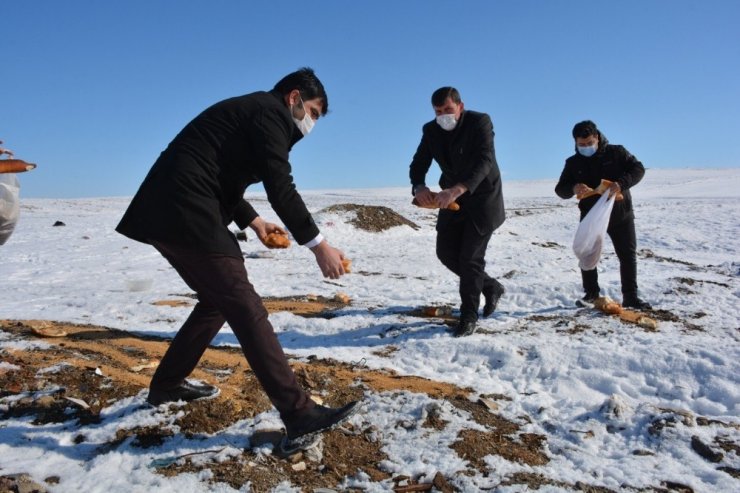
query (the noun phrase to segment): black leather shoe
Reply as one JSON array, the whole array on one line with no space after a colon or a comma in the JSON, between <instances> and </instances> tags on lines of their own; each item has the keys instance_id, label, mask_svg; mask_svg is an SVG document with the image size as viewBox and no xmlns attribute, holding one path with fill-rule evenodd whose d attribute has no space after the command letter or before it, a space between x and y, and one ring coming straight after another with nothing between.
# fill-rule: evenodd
<instances>
[{"instance_id":1,"label":"black leather shoe","mask_svg":"<svg viewBox=\"0 0 740 493\"><path fill-rule=\"evenodd\" d=\"M483 294L485 299L485 303L482 311L483 317L487 317L494 313L496 309L498 303L505 291L505 288L501 284L494 280L496 284L494 284L488 288L483 290Z\"/></svg>"},{"instance_id":2,"label":"black leather shoe","mask_svg":"<svg viewBox=\"0 0 740 493\"><path fill-rule=\"evenodd\" d=\"M202 398L212 397L218 394L220 390L216 387L208 384L185 381L180 385L172 389L164 390L154 388L150 388L149 393L146 401L153 406L158 406L163 403L167 402L186 401L190 401Z\"/></svg>"},{"instance_id":3,"label":"black leather shoe","mask_svg":"<svg viewBox=\"0 0 740 493\"><path fill-rule=\"evenodd\" d=\"M600 293L598 291L594 292L587 292L581 299L576 301L576 305L582 307L593 308L595 300L598 298Z\"/></svg>"},{"instance_id":4,"label":"black leather shoe","mask_svg":"<svg viewBox=\"0 0 740 493\"><path fill-rule=\"evenodd\" d=\"M648 303L635 296L636 297L625 297L623 301L622 306L626 308L632 308L640 310L651 310L652 306Z\"/></svg>"},{"instance_id":5,"label":"black leather shoe","mask_svg":"<svg viewBox=\"0 0 740 493\"><path fill-rule=\"evenodd\" d=\"M473 320L460 320L454 331L454 337L463 337L468 336L474 334L477 329L477 321Z\"/></svg>"},{"instance_id":6,"label":"black leather shoe","mask_svg":"<svg viewBox=\"0 0 740 493\"><path fill-rule=\"evenodd\" d=\"M287 439L292 441L328 430L344 422L357 412L359 408L359 401L354 401L340 408L331 408L320 405L317 405L311 409L294 417L288 418L283 420L286 428Z\"/></svg>"},{"instance_id":7,"label":"black leather shoe","mask_svg":"<svg viewBox=\"0 0 740 493\"><path fill-rule=\"evenodd\" d=\"M587 292L581 300L585 302L593 304L597 298L598 298L600 293L597 291L593 292Z\"/></svg>"}]
</instances>

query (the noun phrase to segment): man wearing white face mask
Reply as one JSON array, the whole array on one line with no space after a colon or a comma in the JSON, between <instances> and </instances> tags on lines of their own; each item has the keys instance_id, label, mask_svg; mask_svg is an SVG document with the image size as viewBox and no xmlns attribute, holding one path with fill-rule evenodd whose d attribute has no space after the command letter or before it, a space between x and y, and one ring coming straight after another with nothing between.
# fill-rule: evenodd
<instances>
[{"instance_id":1,"label":"man wearing white face mask","mask_svg":"<svg viewBox=\"0 0 740 493\"><path fill-rule=\"evenodd\" d=\"M485 253L492 234L505 221L505 215L500 172L495 158L493 125L489 115L465 109L458 91L452 87L442 87L433 93L431 102L436 118L423 126L421 140L410 166L410 178L413 193L420 206L438 206L436 254L442 263L460 278L459 289L461 301L459 322L454 332L455 337L472 335L476 330L481 293L484 297L483 317L492 315L505 288L485 272ZM442 191L434 195L425 183L425 178L433 160L437 162L442 172L439 182ZM457 202L461 209L455 212L446 208L453 202Z\"/></svg>"},{"instance_id":2,"label":"man wearing white face mask","mask_svg":"<svg viewBox=\"0 0 740 493\"><path fill-rule=\"evenodd\" d=\"M285 451L299 448L319 433L345 420L357 410L356 401L338 409L316 405L299 385L275 334L262 300L248 279L242 252L228 226L233 220L242 230L249 225L264 244L268 233L285 233L281 227L263 220L243 196L248 185L262 182L270 204L297 242L311 249L323 276L335 279L344 274L343 253L329 245L320 233L295 186L288 157L292 146L310 132L315 122L328 111L328 100L323 85L309 67L283 77L270 92L257 92L221 101L208 108L186 125L158 158L140 187L116 229L132 239L150 244L161 253L198 297L198 302L163 357L152 379L147 400L150 405L214 396L219 391L214 386L194 383L186 380L221 327L228 322L257 378L286 425Z\"/></svg>"},{"instance_id":3,"label":"man wearing white face mask","mask_svg":"<svg viewBox=\"0 0 740 493\"><path fill-rule=\"evenodd\" d=\"M564 199L569 199L575 195L579 196L598 187L603 179L613 182L608 193L619 193L622 198L615 201L609 221L607 232L612 240L620 265L621 287L623 298L622 305L629 308L650 309L650 305L638 297L636 254L636 236L630 188L636 185L643 178L645 170L642 164L622 146L609 144L608 140L592 121L586 120L576 124L571 132L575 142L575 154L568 158L555 190L556 194ZM577 304L590 305L600 294L597 269L581 272L585 295ZM598 194L579 200L581 221L598 200Z\"/></svg>"}]
</instances>

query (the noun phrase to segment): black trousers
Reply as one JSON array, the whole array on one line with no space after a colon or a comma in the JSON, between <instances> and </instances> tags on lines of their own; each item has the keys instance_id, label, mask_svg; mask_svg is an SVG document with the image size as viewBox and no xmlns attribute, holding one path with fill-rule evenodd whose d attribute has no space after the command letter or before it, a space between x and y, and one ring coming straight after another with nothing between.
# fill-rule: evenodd
<instances>
[{"instance_id":1,"label":"black trousers","mask_svg":"<svg viewBox=\"0 0 740 493\"><path fill-rule=\"evenodd\" d=\"M460 278L459 291L461 300L460 311L462 320L477 320L481 294L482 290L494 286L498 282L485 272L485 255L488 244L493 232L481 235L471 220L461 213L457 218L445 223L444 228L438 228L436 247L436 254L439 259L446 267Z\"/></svg>"},{"instance_id":2,"label":"black trousers","mask_svg":"<svg viewBox=\"0 0 740 493\"><path fill-rule=\"evenodd\" d=\"M249 281L243 258L224 255L197 252L155 242L154 246L171 264L189 287L198 294L198 302L188 318L177 333L157 368L150 384L151 388L168 389L178 386L194 369L211 341L227 320L235 335L250 366L271 401L283 418L308 410L315 405L309 396L299 385L268 319L268 313L261 299Z\"/></svg>"},{"instance_id":3,"label":"black trousers","mask_svg":"<svg viewBox=\"0 0 740 493\"><path fill-rule=\"evenodd\" d=\"M607 233L611 239L620 264L621 289L623 297L636 297L638 291L637 282L636 237L634 218L628 218L627 220L614 225L610 224L607 230ZM587 294L598 294L600 290L597 269L587 271L581 271L584 290Z\"/></svg>"}]
</instances>

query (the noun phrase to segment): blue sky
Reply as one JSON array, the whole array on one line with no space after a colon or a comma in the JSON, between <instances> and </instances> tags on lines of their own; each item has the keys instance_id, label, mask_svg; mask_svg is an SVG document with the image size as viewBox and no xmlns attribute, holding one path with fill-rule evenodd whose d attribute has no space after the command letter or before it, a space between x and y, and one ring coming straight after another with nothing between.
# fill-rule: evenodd
<instances>
[{"instance_id":1,"label":"blue sky","mask_svg":"<svg viewBox=\"0 0 740 493\"><path fill-rule=\"evenodd\" d=\"M136 0L116 2L90 1L0 1L3 34L0 43L0 139L21 158L39 164L38 169L20 176L24 197L95 197L132 195L159 153L189 120L210 104L228 97L270 88L284 75L302 66L313 66L328 91L331 112L290 154L298 189L408 186L408 165L419 141L423 124L433 118L429 95L438 87L451 84L459 89L467 108L490 113L494 123L497 158L505 180L557 178L574 145L569 132L576 121L593 119L613 143L623 144L649 168L740 166L740 62L740 1L629 0L623 1L577 0L440 1L402 0L292 2Z\"/></svg>"}]
</instances>

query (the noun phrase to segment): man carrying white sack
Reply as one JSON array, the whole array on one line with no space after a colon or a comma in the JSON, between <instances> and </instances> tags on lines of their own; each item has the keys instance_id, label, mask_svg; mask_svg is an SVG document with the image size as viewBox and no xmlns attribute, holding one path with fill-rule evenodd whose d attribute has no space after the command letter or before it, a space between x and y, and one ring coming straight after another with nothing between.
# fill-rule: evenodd
<instances>
[{"instance_id":1,"label":"man carrying white sack","mask_svg":"<svg viewBox=\"0 0 740 493\"><path fill-rule=\"evenodd\" d=\"M579 198L580 219L583 219L599 199L599 194L589 194L597 189L604 179L613 182L605 192L618 195L610 216L607 232L611 239L620 264L620 271L623 300L621 306L638 309L651 309L650 305L638 297L636 251L636 237L630 188L640 182L645 172L643 165L621 145L611 145L593 121L586 120L578 123L574 127L572 133L575 143L576 153L567 159L555 191L562 199L569 199L575 195ZM600 294L597 269L581 270L583 284L585 295L581 300L581 304L591 304Z\"/></svg>"}]
</instances>

